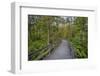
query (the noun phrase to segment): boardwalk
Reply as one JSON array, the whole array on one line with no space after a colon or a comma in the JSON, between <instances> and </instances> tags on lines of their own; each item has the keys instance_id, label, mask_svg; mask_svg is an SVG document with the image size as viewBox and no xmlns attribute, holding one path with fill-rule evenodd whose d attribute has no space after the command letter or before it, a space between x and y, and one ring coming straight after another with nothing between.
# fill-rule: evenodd
<instances>
[{"instance_id":1,"label":"boardwalk","mask_svg":"<svg viewBox=\"0 0 100 76\"><path fill-rule=\"evenodd\" d=\"M71 48L71 47L68 42L67 40L62 40L61 44L54 50L51 54L44 58L44 60L48 60L59 59L73 59L74 58L74 54L72 49Z\"/></svg>"}]
</instances>

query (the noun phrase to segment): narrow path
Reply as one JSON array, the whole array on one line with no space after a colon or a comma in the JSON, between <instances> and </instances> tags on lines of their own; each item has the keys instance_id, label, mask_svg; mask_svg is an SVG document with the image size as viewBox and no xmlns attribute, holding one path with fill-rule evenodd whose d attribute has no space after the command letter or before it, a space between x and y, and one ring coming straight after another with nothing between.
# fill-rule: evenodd
<instances>
[{"instance_id":1,"label":"narrow path","mask_svg":"<svg viewBox=\"0 0 100 76\"><path fill-rule=\"evenodd\" d=\"M44 60L48 60L59 59L73 59L74 58L73 55L74 54L73 51L70 46L67 40L62 40L61 44L48 56L44 58Z\"/></svg>"}]
</instances>

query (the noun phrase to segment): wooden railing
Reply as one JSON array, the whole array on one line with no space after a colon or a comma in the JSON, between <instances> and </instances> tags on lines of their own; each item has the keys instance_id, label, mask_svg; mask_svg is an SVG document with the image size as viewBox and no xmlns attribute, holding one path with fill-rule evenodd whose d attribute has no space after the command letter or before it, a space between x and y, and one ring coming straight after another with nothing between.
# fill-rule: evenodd
<instances>
[{"instance_id":1,"label":"wooden railing","mask_svg":"<svg viewBox=\"0 0 100 76\"><path fill-rule=\"evenodd\" d=\"M72 44L71 42L68 42L70 49L70 53L73 59L74 57L75 59L75 49Z\"/></svg>"},{"instance_id":2,"label":"wooden railing","mask_svg":"<svg viewBox=\"0 0 100 76\"><path fill-rule=\"evenodd\" d=\"M34 59L35 60L40 58L38 57L39 55L40 54L45 51L49 49L48 48L51 46L49 45L46 46L40 49L33 51L32 52L28 54L28 58L29 60L33 60Z\"/></svg>"},{"instance_id":3,"label":"wooden railing","mask_svg":"<svg viewBox=\"0 0 100 76\"><path fill-rule=\"evenodd\" d=\"M60 41L58 41L58 42L52 45L52 44L46 46L40 49L33 51L30 53L28 53L28 60L41 60L52 52L60 43Z\"/></svg>"}]
</instances>

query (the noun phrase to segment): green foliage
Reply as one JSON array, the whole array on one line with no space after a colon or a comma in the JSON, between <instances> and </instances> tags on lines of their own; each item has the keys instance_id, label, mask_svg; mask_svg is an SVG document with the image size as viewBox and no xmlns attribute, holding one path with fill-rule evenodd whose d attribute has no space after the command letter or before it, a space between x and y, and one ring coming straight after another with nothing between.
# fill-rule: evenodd
<instances>
[{"instance_id":1,"label":"green foliage","mask_svg":"<svg viewBox=\"0 0 100 76\"><path fill-rule=\"evenodd\" d=\"M88 44L88 40L87 42L88 38L87 39L88 35L88 31L87 24L88 18L86 17L77 17L75 20L75 22L73 26L74 26L73 29L74 33L73 31L73 35L70 39L70 42L71 40L73 47L74 45L75 52L75 56L78 58L87 58L88 56L88 48L87 50L88 46L87 48Z\"/></svg>"}]
</instances>

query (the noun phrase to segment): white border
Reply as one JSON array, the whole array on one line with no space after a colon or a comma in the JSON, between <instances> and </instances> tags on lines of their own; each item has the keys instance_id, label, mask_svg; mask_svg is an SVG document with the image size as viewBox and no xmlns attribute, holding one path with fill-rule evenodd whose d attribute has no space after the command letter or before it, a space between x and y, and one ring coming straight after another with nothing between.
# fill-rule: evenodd
<instances>
[{"instance_id":1,"label":"white border","mask_svg":"<svg viewBox=\"0 0 100 76\"><path fill-rule=\"evenodd\" d=\"M49 7L41 6L34 6L34 4L22 3L12 3L12 62L11 60L12 64L12 69L10 70L14 73L31 72L42 72L57 70L61 70L65 69L72 68L74 69L75 67L82 68L87 68L92 66L92 68L95 63L95 57L91 56L96 53L92 50L96 50L95 49L91 43L95 38L96 37L92 35L95 35L95 25L94 27L95 23L95 14L96 10L94 8L80 7L75 7L69 6L66 8ZM94 52L89 52L90 55L88 59L78 60L79 59L71 60L64 60L48 61L40 61L42 62L38 61L28 62L26 61L27 57L27 53L22 53L26 51L21 51L27 49L25 43L25 41L23 41L28 39L26 38L25 40L25 38L27 35L27 17L26 17L28 13L32 14L31 13L37 14L48 15L71 15L72 17L72 13L74 17L75 16L88 16L90 21L88 25L92 25L87 27L89 27L88 35L89 33L89 50L91 50ZM23 26L24 24L26 28L23 28ZM62 66L66 64L66 67ZM43 11L47 13L41 13L44 12ZM55 12L59 12L58 14ZM40 12L41 10L42 12ZM74 12L75 14L73 14ZM26 9L23 9L24 8ZM32 10L33 9L35 10ZM70 13L67 13L68 12ZM21 56L23 57L20 57Z\"/></svg>"}]
</instances>

